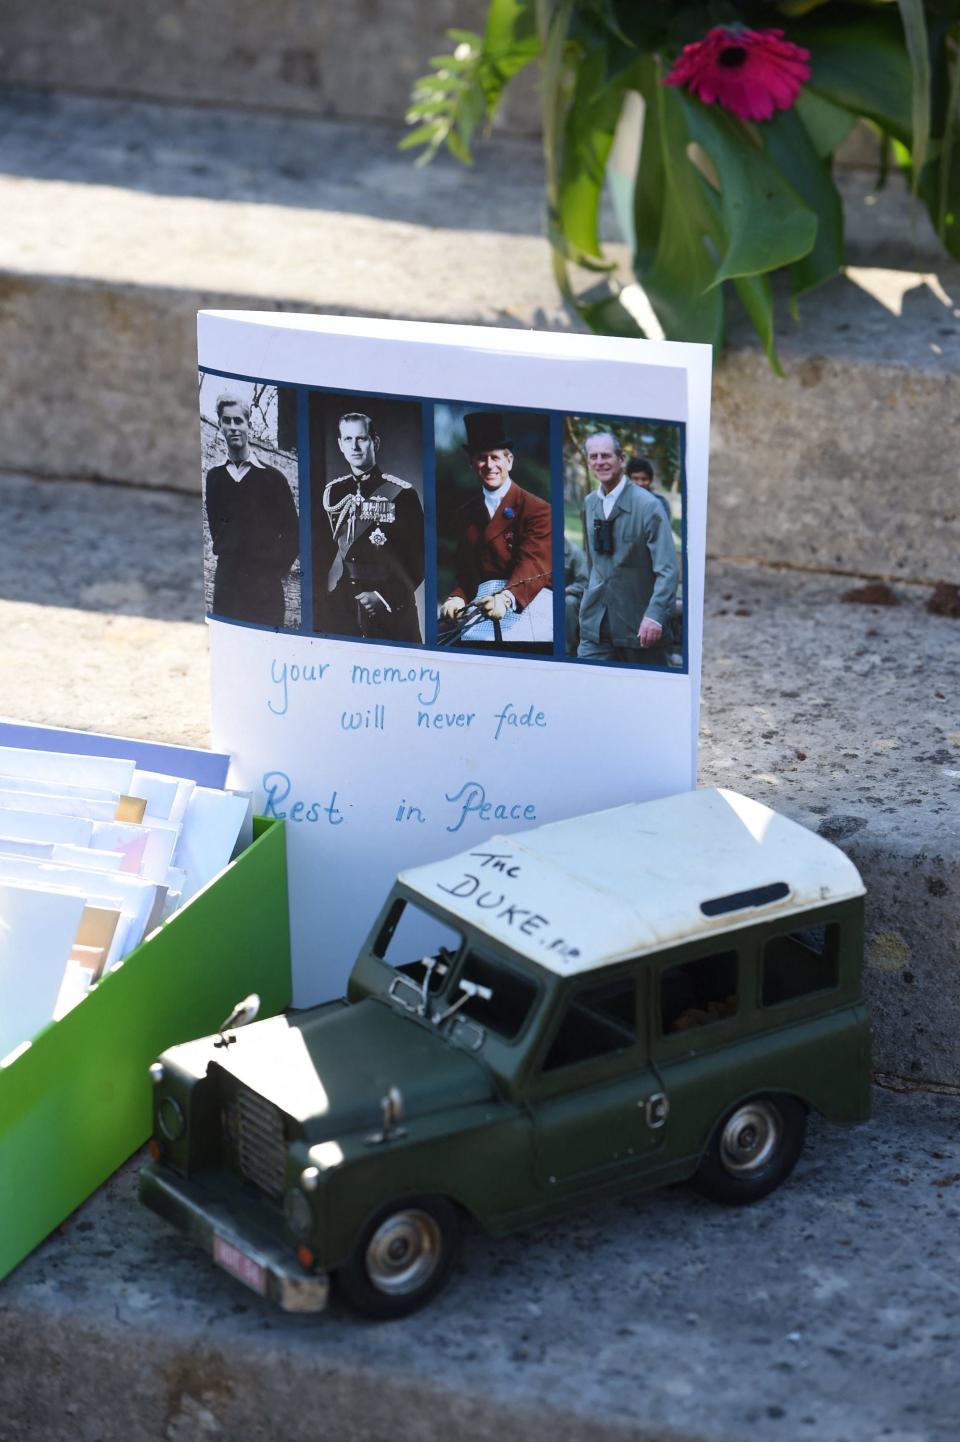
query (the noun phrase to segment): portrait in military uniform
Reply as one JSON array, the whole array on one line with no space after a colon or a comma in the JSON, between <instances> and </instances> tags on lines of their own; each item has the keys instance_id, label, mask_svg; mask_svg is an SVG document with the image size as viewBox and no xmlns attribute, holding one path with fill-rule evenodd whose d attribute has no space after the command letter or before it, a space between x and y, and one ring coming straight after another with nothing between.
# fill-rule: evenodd
<instances>
[{"instance_id":1,"label":"portrait in military uniform","mask_svg":"<svg viewBox=\"0 0 960 1442\"><path fill-rule=\"evenodd\" d=\"M438 644L472 649L481 647L525 654L551 654L553 638L553 566L548 417L534 412L481 409L474 405L439 403L434 407L437 479L438 585Z\"/></svg>"},{"instance_id":2,"label":"portrait in military uniform","mask_svg":"<svg viewBox=\"0 0 960 1442\"><path fill-rule=\"evenodd\" d=\"M313 631L325 634L395 642L422 643L423 636L424 528L421 469L421 409L418 403L372 397L314 393L310 398L313 556Z\"/></svg>"},{"instance_id":3,"label":"portrait in military uniform","mask_svg":"<svg viewBox=\"0 0 960 1442\"><path fill-rule=\"evenodd\" d=\"M682 537L683 531L682 432L678 424L599 416L568 416L564 418L564 480L565 540L583 549L586 574L576 619L576 659L679 670L685 665L682 600Z\"/></svg>"},{"instance_id":4,"label":"portrait in military uniform","mask_svg":"<svg viewBox=\"0 0 960 1442\"><path fill-rule=\"evenodd\" d=\"M300 599L298 458L296 444L296 390L257 381L232 381L213 373L201 372L199 388L203 477L204 583L207 614L266 627L300 629Z\"/></svg>"}]
</instances>

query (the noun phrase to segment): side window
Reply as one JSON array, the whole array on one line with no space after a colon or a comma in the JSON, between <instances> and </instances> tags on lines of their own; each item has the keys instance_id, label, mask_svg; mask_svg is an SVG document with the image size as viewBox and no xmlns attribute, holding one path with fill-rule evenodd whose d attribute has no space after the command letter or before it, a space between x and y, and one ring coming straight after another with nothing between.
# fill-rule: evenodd
<instances>
[{"instance_id":1,"label":"side window","mask_svg":"<svg viewBox=\"0 0 960 1442\"><path fill-rule=\"evenodd\" d=\"M774 936L764 947L762 971L762 1006L768 1007L820 991L834 988L838 985L839 925L833 922L825 926L814 927Z\"/></svg>"},{"instance_id":2,"label":"side window","mask_svg":"<svg viewBox=\"0 0 960 1442\"><path fill-rule=\"evenodd\" d=\"M661 1030L664 1035L674 1034L714 1023L735 1015L738 1004L737 956L736 951L723 951L666 969L660 978L660 1002Z\"/></svg>"},{"instance_id":3,"label":"side window","mask_svg":"<svg viewBox=\"0 0 960 1442\"><path fill-rule=\"evenodd\" d=\"M631 1048L636 1039L636 979L626 978L619 981L577 992L568 1003L555 1038L543 1064L544 1072Z\"/></svg>"}]
</instances>

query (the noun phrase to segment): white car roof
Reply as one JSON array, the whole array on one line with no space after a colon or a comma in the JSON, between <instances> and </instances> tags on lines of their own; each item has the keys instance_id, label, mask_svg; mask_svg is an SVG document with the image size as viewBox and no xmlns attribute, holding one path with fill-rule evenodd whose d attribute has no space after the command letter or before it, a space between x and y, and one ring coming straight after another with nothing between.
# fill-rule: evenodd
<instances>
[{"instance_id":1,"label":"white car roof","mask_svg":"<svg viewBox=\"0 0 960 1442\"><path fill-rule=\"evenodd\" d=\"M492 836L446 860L401 872L399 879L411 891L481 929L538 964L560 975L576 974L713 933L745 927L758 920L793 914L862 895L865 890L854 864L832 843L759 803L730 790L703 789L645 803L630 804L507 836Z\"/></svg>"}]
</instances>

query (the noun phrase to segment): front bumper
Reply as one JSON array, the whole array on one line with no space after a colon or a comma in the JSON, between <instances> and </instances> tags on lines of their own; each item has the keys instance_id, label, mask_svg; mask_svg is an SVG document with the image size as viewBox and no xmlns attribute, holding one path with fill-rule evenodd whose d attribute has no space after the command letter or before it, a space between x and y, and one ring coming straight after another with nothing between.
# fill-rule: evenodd
<instances>
[{"instance_id":1,"label":"front bumper","mask_svg":"<svg viewBox=\"0 0 960 1442\"><path fill-rule=\"evenodd\" d=\"M247 1227L241 1228L225 1203L210 1198L198 1184L174 1174L158 1163L150 1162L140 1172L139 1199L153 1211L171 1223L203 1249L230 1274L288 1312L309 1313L325 1310L329 1294L329 1279L326 1273L307 1272L276 1243L264 1236L253 1237ZM225 1260L235 1253L249 1265L239 1268Z\"/></svg>"}]
</instances>

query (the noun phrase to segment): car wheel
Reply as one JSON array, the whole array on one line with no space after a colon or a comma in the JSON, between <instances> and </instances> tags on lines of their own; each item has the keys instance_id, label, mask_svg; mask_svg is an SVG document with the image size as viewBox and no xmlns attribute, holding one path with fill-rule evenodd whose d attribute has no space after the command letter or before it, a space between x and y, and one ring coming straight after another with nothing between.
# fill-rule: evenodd
<instances>
[{"instance_id":1,"label":"car wheel","mask_svg":"<svg viewBox=\"0 0 960 1442\"><path fill-rule=\"evenodd\" d=\"M351 1308L373 1318L390 1319L408 1315L426 1304L445 1284L455 1261L460 1242L460 1220L454 1205L441 1196L418 1196L384 1207L367 1225L349 1261L335 1273L340 1293Z\"/></svg>"},{"instance_id":2,"label":"car wheel","mask_svg":"<svg viewBox=\"0 0 960 1442\"><path fill-rule=\"evenodd\" d=\"M735 1106L717 1124L693 1181L699 1191L713 1200L727 1204L743 1204L757 1201L773 1190L790 1174L802 1150L806 1129L806 1107L793 1096L756 1096Z\"/></svg>"}]
</instances>

